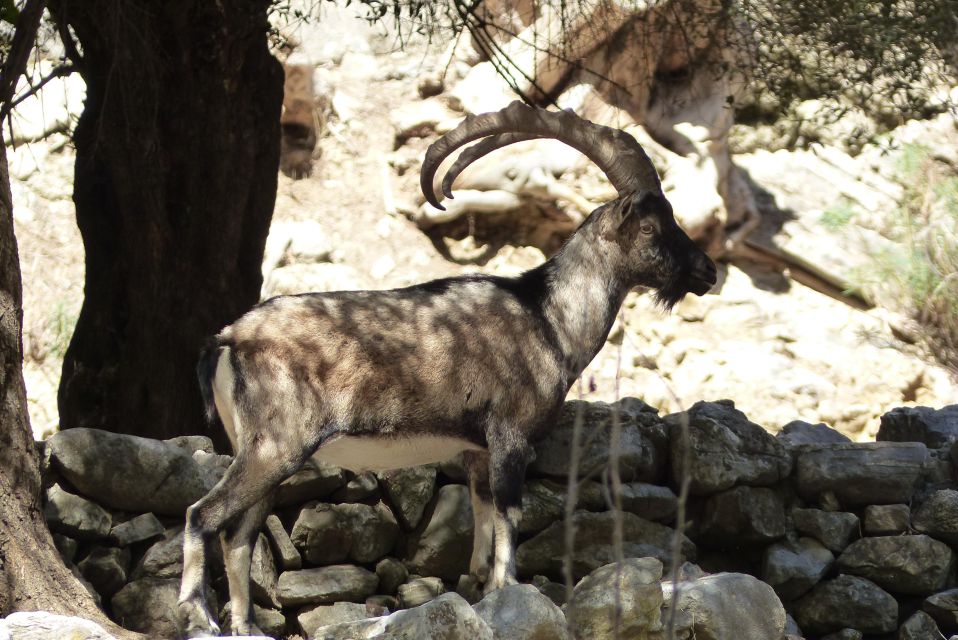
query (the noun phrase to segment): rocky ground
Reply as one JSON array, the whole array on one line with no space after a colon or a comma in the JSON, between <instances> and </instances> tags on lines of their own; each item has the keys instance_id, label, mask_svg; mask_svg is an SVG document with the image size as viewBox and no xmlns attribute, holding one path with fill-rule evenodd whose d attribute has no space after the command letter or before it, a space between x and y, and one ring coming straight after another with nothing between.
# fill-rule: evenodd
<instances>
[{"instance_id":1,"label":"rocky ground","mask_svg":"<svg viewBox=\"0 0 958 640\"><path fill-rule=\"evenodd\" d=\"M687 300L668 316L655 308L644 294L631 295L606 347L587 370L573 397L609 400L631 394L664 411L675 411L701 399L732 398L752 419L774 433L792 418L825 422L856 439L873 439L881 413L903 404L948 405L958 398L953 379L894 328L895 318L879 310L861 311L765 268L740 262L721 264L720 284L711 295ZM300 44L291 59L316 65L317 91L330 106L327 128L320 141L312 175L297 181L282 175L266 261L264 293L367 287L387 288L470 271L512 274L541 262L546 254L520 237L488 230L490 222L476 217L466 223L484 232L452 238L426 234L405 215L417 207L418 158L434 135L435 123L423 131L425 138L396 135L437 103L422 100L418 88L423 78L437 76L445 66L444 45L415 42L400 51L393 36L350 15L328 10L323 22L288 30ZM72 218L71 191L73 151L67 138L58 132L43 141L8 149L25 291L25 368L32 421L38 437L57 431L55 397L60 365L82 297L82 246ZM767 234L779 243L837 271L868 258L820 224L830 207L848 197L870 207L893 205L895 190L875 159L878 151L852 158L836 147L820 146L809 151L772 153L756 150L735 157L749 174L766 217ZM45 91L42 99L24 105L13 130L27 138L76 116L82 97L82 84L74 77ZM902 129L902 139L926 136L956 136L953 123L912 123Z\"/></svg>"}]
</instances>

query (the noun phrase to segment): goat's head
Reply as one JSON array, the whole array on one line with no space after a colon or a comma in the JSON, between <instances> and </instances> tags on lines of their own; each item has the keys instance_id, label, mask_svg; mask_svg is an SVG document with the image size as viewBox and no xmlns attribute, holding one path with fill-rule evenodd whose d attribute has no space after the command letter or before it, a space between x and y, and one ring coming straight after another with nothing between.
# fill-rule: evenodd
<instances>
[{"instance_id":1,"label":"goat's head","mask_svg":"<svg viewBox=\"0 0 958 640\"><path fill-rule=\"evenodd\" d=\"M533 108L517 101L499 111L467 117L462 123L430 146L424 161L421 174L421 188L429 203L442 210L433 188L433 179L443 160L463 145L476 140L481 141L464 150L449 169L442 182L442 193L452 199L451 188L454 180L470 163L499 148L521 141L539 138L552 138L566 143L584 154L601 168L620 195L617 199L598 208L583 226L588 226L608 242L618 260L617 269L631 286L644 286L656 289L656 299L668 309L689 293L704 295L716 283L716 268L712 261L677 224L668 200L664 197L656 170L635 138L622 131L588 122L570 111L550 111Z\"/></svg>"}]
</instances>

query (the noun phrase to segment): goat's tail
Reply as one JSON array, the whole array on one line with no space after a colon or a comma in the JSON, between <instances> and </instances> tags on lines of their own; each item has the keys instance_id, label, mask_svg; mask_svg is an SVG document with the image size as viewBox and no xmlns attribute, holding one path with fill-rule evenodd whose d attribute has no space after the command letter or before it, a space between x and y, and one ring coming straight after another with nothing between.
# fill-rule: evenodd
<instances>
[{"instance_id":1,"label":"goat's tail","mask_svg":"<svg viewBox=\"0 0 958 640\"><path fill-rule=\"evenodd\" d=\"M197 373L204 410L207 421L212 424L217 415L212 386L218 362L221 345L216 337L210 337L201 351L197 367Z\"/></svg>"}]
</instances>

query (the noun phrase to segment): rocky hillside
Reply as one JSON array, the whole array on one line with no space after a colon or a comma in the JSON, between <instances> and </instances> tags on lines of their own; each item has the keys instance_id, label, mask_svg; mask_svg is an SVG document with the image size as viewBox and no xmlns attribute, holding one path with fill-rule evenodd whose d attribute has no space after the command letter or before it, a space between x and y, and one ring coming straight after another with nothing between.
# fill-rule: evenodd
<instances>
[{"instance_id":1,"label":"rocky hillside","mask_svg":"<svg viewBox=\"0 0 958 640\"><path fill-rule=\"evenodd\" d=\"M441 82L449 60L445 45L414 41L400 51L394 37L342 10L326 8L322 22L286 28L297 46L289 60L313 70L318 116L323 122L310 176L294 180L282 174L265 269L264 294L363 287L387 288L470 271L512 274L541 262L571 228L575 208L565 200L524 197L518 213L468 215L456 223L427 230L415 222L421 200L417 185L420 157L429 141L462 115L451 96L458 76L452 72ZM911 342L895 317L880 310L862 310L814 290L767 266L737 260L721 264L720 283L711 295L687 300L667 316L641 294L631 295L606 346L587 371L572 397L609 400L633 395L664 411L676 411L698 400L732 399L756 422L774 433L792 418L828 423L854 439L873 439L878 416L893 407L910 404L941 406L958 401L954 380ZM71 190L73 152L66 135L83 99L82 83L74 77L44 89L41 98L22 104L13 125L22 141L53 130L45 140L8 148L25 290L25 366L32 421L38 436L54 433L58 422L55 399L60 364L82 297L82 245L72 219ZM835 207L849 199L867 209L894 206L896 193L877 147L852 158L837 146L817 145L807 152L764 152L753 145L735 159L746 172L763 214L764 237L830 272L841 274L868 262L868 246L850 241L848 228L837 234L825 222ZM955 139L952 121L907 123L891 140ZM600 202L605 188L589 170L579 167L558 179ZM695 195L695 184L675 190ZM487 92L487 101L500 94L498 87Z\"/></svg>"}]
</instances>

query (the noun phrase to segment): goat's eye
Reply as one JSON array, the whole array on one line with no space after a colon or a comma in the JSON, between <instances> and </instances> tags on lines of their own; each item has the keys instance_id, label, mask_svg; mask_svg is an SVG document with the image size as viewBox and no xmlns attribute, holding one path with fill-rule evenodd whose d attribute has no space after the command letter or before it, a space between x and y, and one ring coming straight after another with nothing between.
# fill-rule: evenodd
<instances>
[{"instance_id":1,"label":"goat's eye","mask_svg":"<svg viewBox=\"0 0 958 640\"><path fill-rule=\"evenodd\" d=\"M654 225L648 222L643 222L639 228L640 232L644 235L652 235L654 231Z\"/></svg>"}]
</instances>

